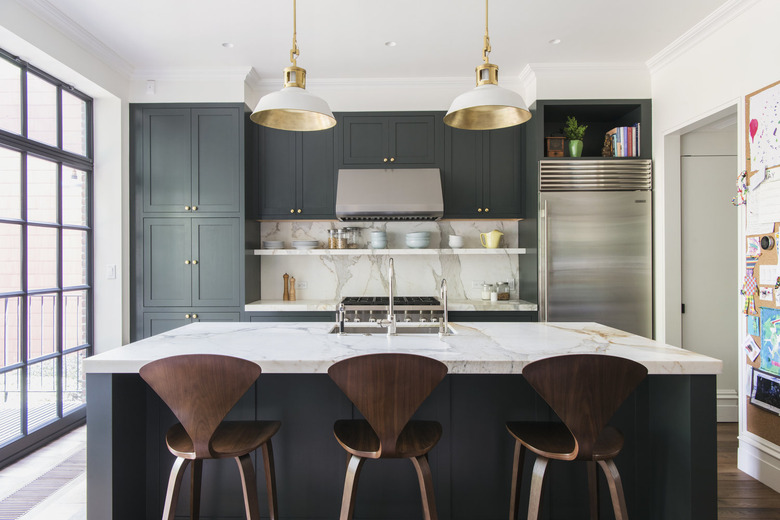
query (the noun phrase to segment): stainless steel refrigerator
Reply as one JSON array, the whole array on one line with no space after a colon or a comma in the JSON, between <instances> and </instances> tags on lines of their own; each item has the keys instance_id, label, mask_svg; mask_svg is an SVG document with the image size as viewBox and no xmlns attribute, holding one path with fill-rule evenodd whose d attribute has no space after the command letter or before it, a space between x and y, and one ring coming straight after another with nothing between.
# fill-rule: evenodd
<instances>
[{"instance_id":1,"label":"stainless steel refrigerator","mask_svg":"<svg viewBox=\"0 0 780 520\"><path fill-rule=\"evenodd\" d=\"M605 160L540 160L539 257L539 309L540 321L598 322L615 328L650 338L653 332L652 199L652 168L650 159L609 159Z\"/></svg>"}]
</instances>

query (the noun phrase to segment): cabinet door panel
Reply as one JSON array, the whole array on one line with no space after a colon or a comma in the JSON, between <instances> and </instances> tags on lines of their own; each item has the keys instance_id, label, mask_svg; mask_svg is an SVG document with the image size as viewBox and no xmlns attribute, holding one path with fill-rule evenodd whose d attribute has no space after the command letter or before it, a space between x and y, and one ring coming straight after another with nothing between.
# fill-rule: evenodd
<instances>
[{"instance_id":1,"label":"cabinet door panel","mask_svg":"<svg viewBox=\"0 0 780 520\"><path fill-rule=\"evenodd\" d=\"M296 133L266 128L262 128L259 133L260 175L261 177L259 199L261 203L261 213L263 217L290 217L291 213L296 207L296 186L295 182L296 170Z\"/></svg>"},{"instance_id":2,"label":"cabinet door panel","mask_svg":"<svg viewBox=\"0 0 780 520\"><path fill-rule=\"evenodd\" d=\"M482 215L477 210L482 207L482 164L483 132L477 131L456 129L448 127L446 131L447 152L445 158L444 194L445 198L445 216L475 218Z\"/></svg>"},{"instance_id":3,"label":"cabinet door panel","mask_svg":"<svg viewBox=\"0 0 780 520\"><path fill-rule=\"evenodd\" d=\"M193 166L192 183L192 204L198 207L198 211L227 212L238 212L240 208L240 200L241 142L240 129L241 121L238 108L205 108L192 110L192 162Z\"/></svg>"},{"instance_id":4,"label":"cabinet door panel","mask_svg":"<svg viewBox=\"0 0 780 520\"><path fill-rule=\"evenodd\" d=\"M413 165L423 166L428 165L434 166L436 162L435 151L435 121L433 116L424 116L394 117L389 119L390 138L389 149L394 164Z\"/></svg>"},{"instance_id":5,"label":"cabinet door panel","mask_svg":"<svg viewBox=\"0 0 780 520\"><path fill-rule=\"evenodd\" d=\"M240 279L239 272L240 255L239 218L198 218L193 220L192 232L193 258L199 262L192 266L192 306L238 306L240 298L239 283Z\"/></svg>"},{"instance_id":6,"label":"cabinet door panel","mask_svg":"<svg viewBox=\"0 0 780 520\"><path fill-rule=\"evenodd\" d=\"M192 264L185 264L185 260L191 260L191 219L187 218L144 218L143 252L144 272L143 270L144 306L187 306L191 304L191 274Z\"/></svg>"},{"instance_id":7,"label":"cabinet door panel","mask_svg":"<svg viewBox=\"0 0 780 520\"><path fill-rule=\"evenodd\" d=\"M344 116L343 121L343 164L348 165L384 165L384 159L388 157L388 125L386 117L376 116Z\"/></svg>"},{"instance_id":8,"label":"cabinet door panel","mask_svg":"<svg viewBox=\"0 0 780 520\"><path fill-rule=\"evenodd\" d=\"M334 146L335 132L332 128L322 132L300 132L301 146L301 158L298 187L297 185L299 203L298 208L302 208L302 213L295 215L302 218L335 218L335 183L336 175L334 157Z\"/></svg>"},{"instance_id":9,"label":"cabinet door panel","mask_svg":"<svg viewBox=\"0 0 780 520\"><path fill-rule=\"evenodd\" d=\"M154 335L160 334L191 323L191 319L184 317L188 313L183 312L148 312L143 314L143 337L147 338Z\"/></svg>"},{"instance_id":10,"label":"cabinet door panel","mask_svg":"<svg viewBox=\"0 0 780 520\"><path fill-rule=\"evenodd\" d=\"M486 157L486 169L483 175L484 205L489 208L489 212L483 217L509 218L520 217L523 204L521 196L520 161L519 152L521 144L518 129L512 128L489 131L489 140Z\"/></svg>"},{"instance_id":11,"label":"cabinet door panel","mask_svg":"<svg viewBox=\"0 0 780 520\"><path fill-rule=\"evenodd\" d=\"M199 312L195 314L199 317L193 321L199 322L240 322L240 313L238 312L231 313L215 312L208 312L202 313Z\"/></svg>"},{"instance_id":12,"label":"cabinet door panel","mask_svg":"<svg viewBox=\"0 0 780 520\"><path fill-rule=\"evenodd\" d=\"M143 164L144 212L185 212L185 206L191 206L191 148L190 131L191 121L189 109L145 109L143 113Z\"/></svg>"}]
</instances>

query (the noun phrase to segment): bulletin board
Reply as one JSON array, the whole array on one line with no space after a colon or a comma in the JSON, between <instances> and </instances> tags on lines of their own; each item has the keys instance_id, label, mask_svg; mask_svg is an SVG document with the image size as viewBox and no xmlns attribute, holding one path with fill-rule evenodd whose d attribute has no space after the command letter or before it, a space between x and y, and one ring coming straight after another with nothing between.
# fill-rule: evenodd
<instances>
[{"instance_id":1,"label":"bulletin board","mask_svg":"<svg viewBox=\"0 0 780 520\"><path fill-rule=\"evenodd\" d=\"M780 80L746 96L745 109L746 168L738 181L738 196L734 199L746 204L746 235L745 254L746 274L741 291L744 303L743 310L747 334L743 342L748 365L771 378L780 377L780 272L777 243L780 238ZM746 430L780 446L780 414L753 403L748 394ZM750 381L755 380L751 372Z\"/></svg>"}]
</instances>

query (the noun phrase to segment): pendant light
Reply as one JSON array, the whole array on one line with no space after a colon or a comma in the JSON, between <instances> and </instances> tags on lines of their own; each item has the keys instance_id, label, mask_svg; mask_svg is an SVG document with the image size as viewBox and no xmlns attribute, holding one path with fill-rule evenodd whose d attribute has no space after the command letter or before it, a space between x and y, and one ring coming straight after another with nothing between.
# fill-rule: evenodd
<instances>
[{"instance_id":1,"label":"pendant light","mask_svg":"<svg viewBox=\"0 0 780 520\"><path fill-rule=\"evenodd\" d=\"M305 90L306 78L306 70L297 66L297 59L300 53L297 44L297 11L296 0L293 0L294 11L293 44L290 54L290 60L293 65L284 69L284 87L281 91L273 92L262 97L250 117L252 121L263 126L277 129L293 131L313 131L324 130L335 126L336 121L327 103L320 98L309 93Z\"/></svg>"},{"instance_id":2,"label":"pendant light","mask_svg":"<svg viewBox=\"0 0 780 520\"><path fill-rule=\"evenodd\" d=\"M518 93L498 86L498 65L489 63L488 58L491 48L488 33L488 0L485 0L485 31L482 58L484 63L476 68L476 80L477 86L473 89L458 96L453 102L448 112L444 118L444 123L452 127L473 130L486 130L504 128L520 124L529 120L531 116L523 99Z\"/></svg>"}]
</instances>

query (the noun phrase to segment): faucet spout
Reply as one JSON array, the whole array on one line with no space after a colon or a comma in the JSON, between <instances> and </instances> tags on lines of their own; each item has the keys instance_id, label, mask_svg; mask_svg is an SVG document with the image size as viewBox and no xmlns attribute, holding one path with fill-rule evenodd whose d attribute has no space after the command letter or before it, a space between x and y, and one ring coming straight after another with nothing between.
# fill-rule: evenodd
<instances>
[{"instance_id":1,"label":"faucet spout","mask_svg":"<svg viewBox=\"0 0 780 520\"><path fill-rule=\"evenodd\" d=\"M442 278L440 289L440 296L442 300L444 316L444 320L441 328L440 328L439 336L449 335L448 318L447 288L447 284L446 279Z\"/></svg>"},{"instance_id":2,"label":"faucet spout","mask_svg":"<svg viewBox=\"0 0 780 520\"><path fill-rule=\"evenodd\" d=\"M394 307L394 261L392 257L389 258L388 277L389 300L387 320L388 324L387 331L387 336L396 335L396 321Z\"/></svg>"}]
</instances>

